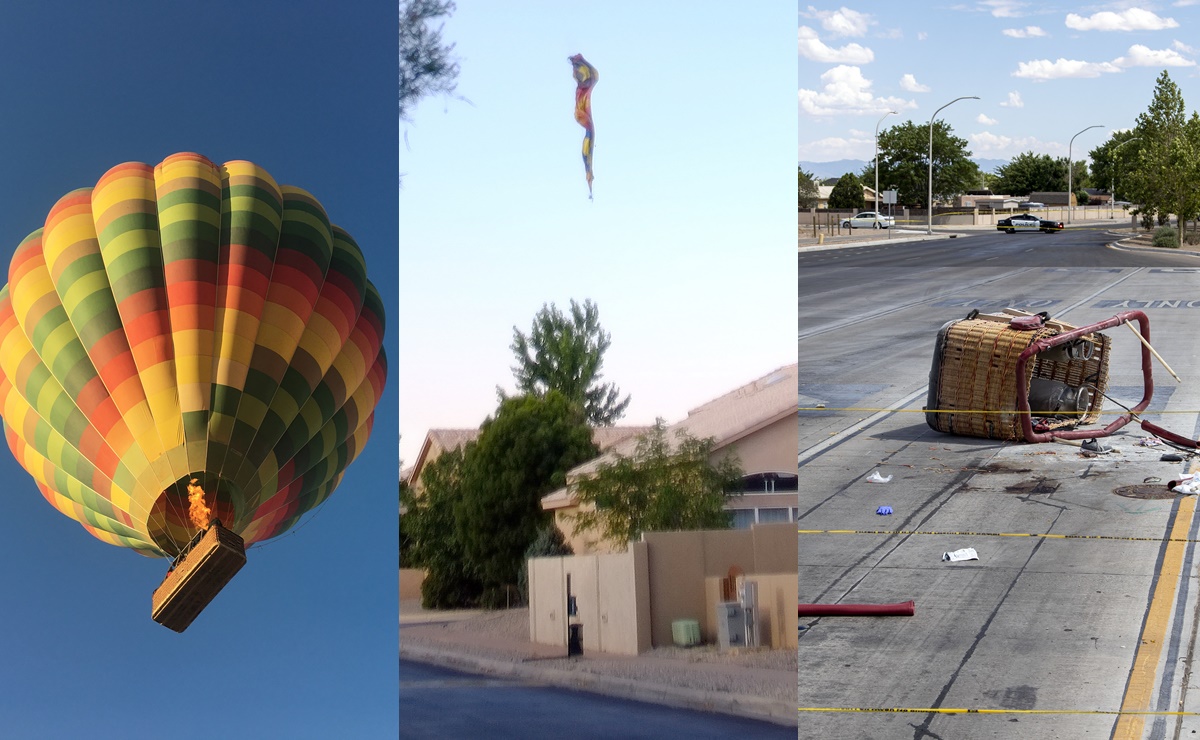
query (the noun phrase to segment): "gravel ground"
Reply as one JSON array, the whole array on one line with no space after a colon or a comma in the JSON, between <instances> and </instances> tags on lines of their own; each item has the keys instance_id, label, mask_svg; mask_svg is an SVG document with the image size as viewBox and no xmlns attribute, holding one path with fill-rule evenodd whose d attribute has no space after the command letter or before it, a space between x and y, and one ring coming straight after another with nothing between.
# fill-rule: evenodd
<instances>
[{"instance_id":1,"label":"gravel ground","mask_svg":"<svg viewBox=\"0 0 1200 740\"><path fill-rule=\"evenodd\" d=\"M795 701L798 654L792 650L745 649L723 652L711 645L692 648L661 647L635 657L613 656L592 652L580 659L560 657L562 648L530 644L528 637L528 609L522 608L481 614L461 621L406 626L401 629L401 643L441 647L462 654L514 662L534 662L541 667L623 678L689 689L715 691L787 701Z\"/></svg>"}]
</instances>

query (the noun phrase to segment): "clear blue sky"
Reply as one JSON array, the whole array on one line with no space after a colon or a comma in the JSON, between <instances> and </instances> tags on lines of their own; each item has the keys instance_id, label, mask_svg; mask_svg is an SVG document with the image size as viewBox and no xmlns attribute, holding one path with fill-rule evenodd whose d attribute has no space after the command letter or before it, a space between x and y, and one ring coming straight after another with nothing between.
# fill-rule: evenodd
<instances>
[{"instance_id":1,"label":"clear blue sky","mask_svg":"<svg viewBox=\"0 0 1200 740\"><path fill-rule=\"evenodd\" d=\"M873 158L875 125L889 109L899 112L884 119L880 131L907 120L926 124L934 111L960 96L978 96L980 100L961 100L939 113L977 158L1008 160L1026 151L1066 158L1072 137L1089 126L1101 125L1077 136L1069 153L1078 160L1109 139L1114 131L1132 128L1151 100L1156 78L1165 69L1182 91L1188 112L1200 109L1200 1L1063 3L1016 0L971 0L934 3L915 13L905 4L877 2L818 4L800 3L798 23L800 130L798 160L814 162Z\"/></svg>"},{"instance_id":2,"label":"clear blue sky","mask_svg":"<svg viewBox=\"0 0 1200 740\"><path fill-rule=\"evenodd\" d=\"M111 166L131 159L155 164L174 151L196 151L217 162L245 158L264 166L281 183L304 187L321 200L333 220L356 237L389 310L386 345L393 366L370 442L327 504L290 535L249 552L247 565L185 633L178 635L150 620L150 597L168 564L101 543L47 504L5 447L0 453L6 515L0 521L0 735L17 738L113 737L393 738L397 736L396 421L396 5L392 0L168 3L153 1L40 3L6 2L0 10L0 86L0 255L6 271L13 250L67 190L92 185Z\"/></svg>"},{"instance_id":3,"label":"clear blue sky","mask_svg":"<svg viewBox=\"0 0 1200 740\"><path fill-rule=\"evenodd\" d=\"M605 2L586 6L557 2L504 3L462 0L443 31L461 60L460 99L427 99L417 109L401 143L400 344L406 359L400 369L401 458L410 465L430 427L476 427L496 408L496 386L513 389L511 341L514 324L525 332L543 303L593 299L611 339L603 378L633 396L623 424L682 419L687 410L795 360L794 166L786 155L795 146L795 5L777 2L732 7L726 2ZM595 124L594 201L589 201L580 152L583 130L573 119L575 85L567 57L580 52L600 74L591 99Z\"/></svg>"}]
</instances>

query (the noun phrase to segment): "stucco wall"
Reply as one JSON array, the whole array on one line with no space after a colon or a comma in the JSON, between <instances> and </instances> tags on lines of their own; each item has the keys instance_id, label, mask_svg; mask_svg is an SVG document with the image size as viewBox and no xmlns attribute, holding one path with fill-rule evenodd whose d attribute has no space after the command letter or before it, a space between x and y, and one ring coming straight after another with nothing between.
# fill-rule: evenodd
<instances>
[{"instance_id":1,"label":"stucco wall","mask_svg":"<svg viewBox=\"0 0 1200 740\"><path fill-rule=\"evenodd\" d=\"M586 652L590 650L631 655L650 649L650 598L647 571L647 548L645 543L632 543L627 553L529 559L530 605L529 614L531 642L567 646L566 588L567 576L571 577L571 592L576 598L579 623L583 625L583 647Z\"/></svg>"},{"instance_id":2,"label":"stucco wall","mask_svg":"<svg viewBox=\"0 0 1200 740\"><path fill-rule=\"evenodd\" d=\"M788 598L795 604L797 588L797 535L794 523L754 525L749 530L714 530L694 532L646 533L642 539L648 546L649 581L651 597L651 635L654 646L669 645L672 641L671 622L681 619L700 620L702 633L715 640L715 599L710 606L706 584L709 578L719 579L727 576L730 568L737 565L749 579L760 580L761 575L769 578L760 585L760 601L772 605ZM767 634L781 635L783 643L770 642L771 647L794 646L797 621L794 607L788 609L785 603L779 616L783 627L760 631L765 645ZM791 597L787 596L787 586L787 579L791 580ZM776 586L776 578L784 579Z\"/></svg>"},{"instance_id":3,"label":"stucco wall","mask_svg":"<svg viewBox=\"0 0 1200 740\"><path fill-rule=\"evenodd\" d=\"M799 430L798 419L793 413L715 452L711 459L718 462L726 452L733 452L737 454L746 473L764 472L796 472L796 453L799 443Z\"/></svg>"},{"instance_id":4,"label":"stucco wall","mask_svg":"<svg viewBox=\"0 0 1200 740\"><path fill-rule=\"evenodd\" d=\"M421 598L421 586L425 577L426 573L423 569L407 569L401 568L399 582L400 592L400 599L404 600L409 599L417 599Z\"/></svg>"}]
</instances>

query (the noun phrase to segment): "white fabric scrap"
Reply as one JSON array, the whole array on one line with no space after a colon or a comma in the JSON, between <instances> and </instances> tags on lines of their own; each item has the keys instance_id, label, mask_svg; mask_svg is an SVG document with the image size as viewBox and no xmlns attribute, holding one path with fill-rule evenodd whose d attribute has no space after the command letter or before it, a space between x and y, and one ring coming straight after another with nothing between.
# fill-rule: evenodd
<instances>
[{"instance_id":1,"label":"white fabric scrap","mask_svg":"<svg viewBox=\"0 0 1200 740\"><path fill-rule=\"evenodd\" d=\"M881 476L878 470L877 470L872 473L872 475L865 480L871 483L887 483L892 480L893 476L889 475L885 477Z\"/></svg>"},{"instance_id":2,"label":"white fabric scrap","mask_svg":"<svg viewBox=\"0 0 1200 740\"><path fill-rule=\"evenodd\" d=\"M1190 473L1182 476L1178 484L1172 490L1177 493L1190 494L1200 494L1200 477Z\"/></svg>"},{"instance_id":3,"label":"white fabric scrap","mask_svg":"<svg viewBox=\"0 0 1200 740\"><path fill-rule=\"evenodd\" d=\"M975 548L964 548L951 552L944 552L941 560L946 561L954 562L979 559Z\"/></svg>"}]
</instances>

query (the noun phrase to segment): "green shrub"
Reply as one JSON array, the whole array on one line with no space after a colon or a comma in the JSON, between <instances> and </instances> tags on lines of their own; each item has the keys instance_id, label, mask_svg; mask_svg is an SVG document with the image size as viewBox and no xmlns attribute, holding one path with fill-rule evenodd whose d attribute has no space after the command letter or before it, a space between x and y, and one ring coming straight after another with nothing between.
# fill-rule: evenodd
<instances>
[{"instance_id":1,"label":"green shrub","mask_svg":"<svg viewBox=\"0 0 1200 740\"><path fill-rule=\"evenodd\" d=\"M1177 231L1173 227L1161 226L1155 230L1152 240L1153 247L1173 248L1177 248L1179 243Z\"/></svg>"}]
</instances>

